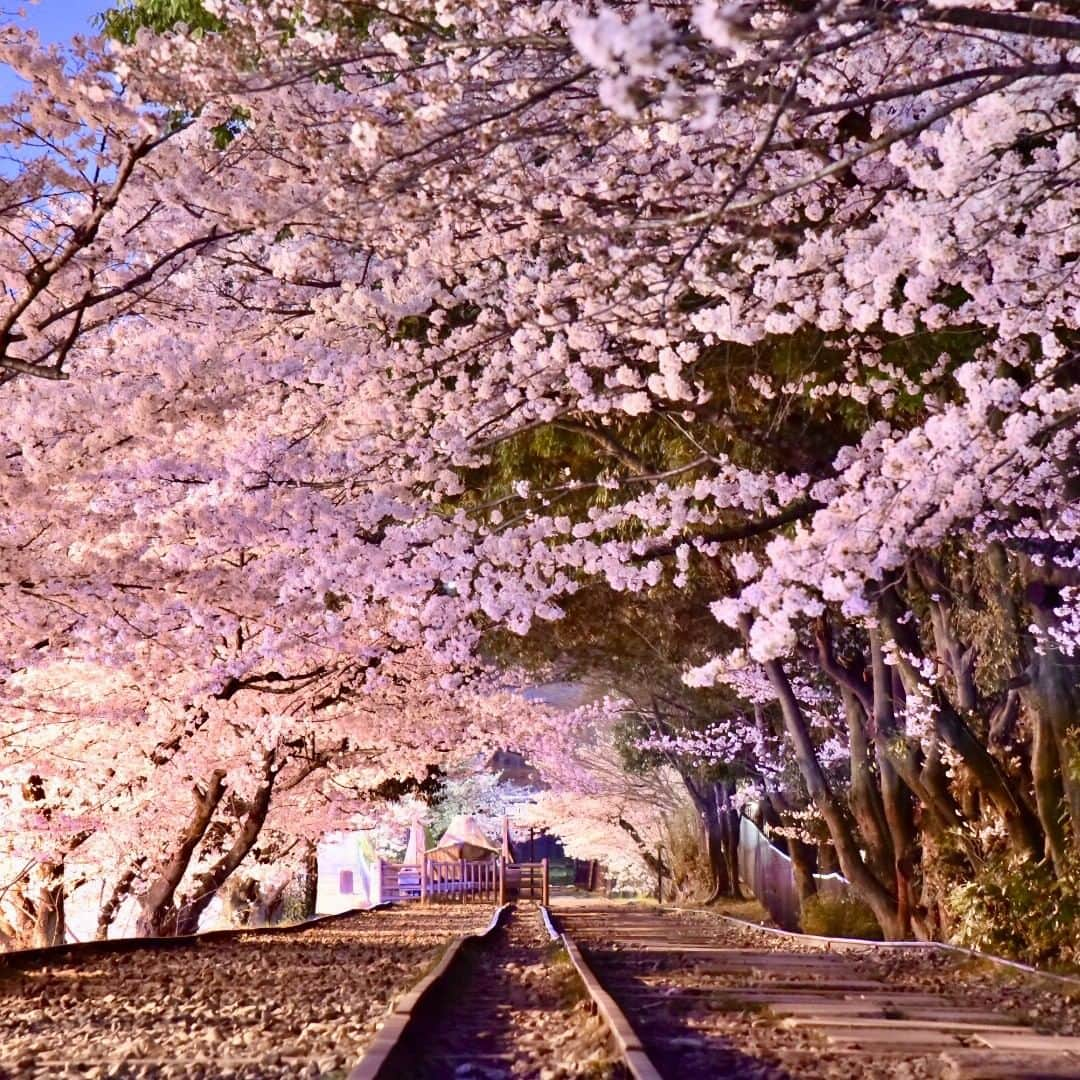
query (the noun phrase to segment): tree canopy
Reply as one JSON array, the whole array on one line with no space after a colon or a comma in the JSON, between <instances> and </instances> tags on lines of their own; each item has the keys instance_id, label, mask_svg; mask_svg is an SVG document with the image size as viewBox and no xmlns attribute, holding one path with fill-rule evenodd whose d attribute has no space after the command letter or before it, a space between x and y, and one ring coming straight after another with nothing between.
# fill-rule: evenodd
<instances>
[{"instance_id":1,"label":"tree canopy","mask_svg":"<svg viewBox=\"0 0 1080 1080\"><path fill-rule=\"evenodd\" d=\"M1080 825L1077 530L1077 99L1080 28L1066 3L1013 11L995 3L525 5L508 0L380 7L340 0L143 0L103 16L110 37L59 56L12 27L0 51L32 88L0 108L11 176L1 217L0 393L4 394L4 724L59 710L97 753L135 729L134 774L179 732L208 731L208 747L253 747L244 780L210 748L184 776L205 809L216 776L249 807L281 747L340 747L333 769L377 762L381 777L411 773L499 742L545 756L610 728L574 714L537 720L508 687L551 675L603 681L636 717L651 695L673 704L636 750L704 768L689 780L743 783L793 821L812 818L888 936L947 934L956 922L955 889L1019 868L1076 891ZM25 735L15 737L1 792L50 833L98 835L67 811L97 798L52 766L26 779ZM61 866L66 852L23 840L28 860Z\"/></svg>"}]
</instances>

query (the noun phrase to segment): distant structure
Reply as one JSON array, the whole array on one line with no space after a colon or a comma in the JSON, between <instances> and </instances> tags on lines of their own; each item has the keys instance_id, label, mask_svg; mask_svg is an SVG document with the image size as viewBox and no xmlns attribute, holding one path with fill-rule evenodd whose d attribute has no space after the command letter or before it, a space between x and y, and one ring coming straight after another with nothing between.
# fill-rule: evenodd
<instances>
[{"instance_id":1,"label":"distant structure","mask_svg":"<svg viewBox=\"0 0 1080 1080\"><path fill-rule=\"evenodd\" d=\"M367 832L351 831L326 835L317 845L318 883L316 910L318 914L333 914L352 908L378 902L381 897L378 856ZM523 755L516 751L501 749L494 752L485 764L487 771L497 775L500 782L516 788L538 790L546 786L537 769L528 763ZM553 837L542 835L540 830L530 830L532 842L520 840L513 845L513 856L519 860L528 859L531 850L536 858L549 857L556 861L563 858L561 847ZM556 683L556 689L572 698L580 692L578 687ZM452 833L460 819L455 819L447 833ZM405 863L411 866L412 860L407 854ZM483 857L474 852L469 858Z\"/></svg>"},{"instance_id":2,"label":"distant structure","mask_svg":"<svg viewBox=\"0 0 1080 1080\"><path fill-rule=\"evenodd\" d=\"M317 914L334 914L355 907L362 907L374 901L377 890L376 878L378 861L376 852L367 834L363 832L346 832L327 835L317 846L318 872L318 885L316 908Z\"/></svg>"},{"instance_id":3,"label":"distant structure","mask_svg":"<svg viewBox=\"0 0 1080 1080\"><path fill-rule=\"evenodd\" d=\"M501 749L495 751L488 760L486 767L488 771L497 774L499 782L522 788L540 789L545 786L537 769L527 763L523 755L515 751Z\"/></svg>"}]
</instances>

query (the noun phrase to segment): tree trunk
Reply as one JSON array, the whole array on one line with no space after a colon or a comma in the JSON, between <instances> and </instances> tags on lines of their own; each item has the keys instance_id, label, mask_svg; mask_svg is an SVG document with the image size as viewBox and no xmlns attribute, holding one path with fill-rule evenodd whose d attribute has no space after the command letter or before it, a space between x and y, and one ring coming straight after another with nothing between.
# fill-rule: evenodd
<instances>
[{"instance_id":1,"label":"tree trunk","mask_svg":"<svg viewBox=\"0 0 1080 1080\"><path fill-rule=\"evenodd\" d=\"M817 845L819 874L826 876L828 875L842 873L842 871L836 851L832 843L823 840Z\"/></svg>"},{"instance_id":2,"label":"tree trunk","mask_svg":"<svg viewBox=\"0 0 1080 1080\"><path fill-rule=\"evenodd\" d=\"M33 918L30 936L30 947L46 947L64 944L66 940L64 865L62 861L41 864L34 875L39 883L33 902Z\"/></svg>"},{"instance_id":3,"label":"tree trunk","mask_svg":"<svg viewBox=\"0 0 1080 1080\"><path fill-rule=\"evenodd\" d=\"M739 860L740 828L740 815L731 803L734 792L734 782L726 781L718 786L714 786L714 798L717 802L717 811L721 824L722 849L729 885L728 896L733 899L743 899L740 883Z\"/></svg>"},{"instance_id":4,"label":"tree trunk","mask_svg":"<svg viewBox=\"0 0 1080 1080\"><path fill-rule=\"evenodd\" d=\"M649 871L655 875L659 873L660 865L656 855L645 842L639 831L633 824L620 815L615 823L626 832L632 839Z\"/></svg>"},{"instance_id":5,"label":"tree trunk","mask_svg":"<svg viewBox=\"0 0 1080 1080\"><path fill-rule=\"evenodd\" d=\"M108 897L99 910L95 934L96 940L105 940L120 908L129 895L141 869L146 861L143 856L135 859L116 881Z\"/></svg>"},{"instance_id":6,"label":"tree trunk","mask_svg":"<svg viewBox=\"0 0 1080 1080\"><path fill-rule=\"evenodd\" d=\"M889 829L894 857L895 886L898 904L898 921L905 937L910 936L917 912L915 875L919 860L918 836L914 818L914 807L911 793L903 784L886 755L879 758L883 809Z\"/></svg>"},{"instance_id":7,"label":"tree trunk","mask_svg":"<svg viewBox=\"0 0 1080 1080\"><path fill-rule=\"evenodd\" d=\"M1080 852L1080 744L1077 674L1076 665L1055 648L1049 633L1056 625L1057 619L1053 609L1059 604L1058 595L1052 583L1034 581L1027 587L1027 595L1040 636L1039 648L1032 649L1030 699L1037 717L1035 732L1042 756L1040 773L1035 779L1040 818L1047 831L1047 846L1054 855L1053 862L1060 876L1065 855L1066 833L1064 822L1067 816L1071 821L1072 842L1075 851ZM1057 763L1056 775L1050 772L1055 758ZM1033 774L1037 770L1033 751Z\"/></svg>"},{"instance_id":8,"label":"tree trunk","mask_svg":"<svg viewBox=\"0 0 1080 1080\"><path fill-rule=\"evenodd\" d=\"M817 866L816 859L817 853L814 847L799 839L792 839L789 844L789 855L791 862L794 882L799 904L800 926L806 904L818 894L816 876Z\"/></svg>"},{"instance_id":9,"label":"tree trunk","mask_svg":"<svg viewBox=\"0 0 1080 1080\"><path fill-rule=\"evenodd\" d=\"M835 847L844 874L856 892L872 910L887 938L895 940L903 936L896 899L866 865L842 808L830 787L813 745L808 725L780 662L773 660L763 664L766 674L779 699L786 730L790 736L798 765L812 800L825 822Z\"/></svg>"},{"instance_id":10,"label":"tree trunk","mask_svg":"<svg viewBox=\"0 0 1080 1080\"><path fill-rule=\"evenodd\" d=\"M307 841L305 851L303 865L303 879L304 883L303 900L303 918L310 919L316 915L318 886L318 869L317 846L314 841Z\"/></svg>"},{"instance_id":11,"label":"tree trunk","mask_svg":"<svg viewBox=\"0 0 1080 1080\"><path fill-rule=\"evenodd\" d=\"M1042 709L1036 707L1033 711L1032 728L1031 767L1037 810L1046 838L1046 853L1050 858L1056 874L1060 877L1067 870L1067 839L1064 824L1066 809L1062 769L1053 726Z\"/></svg>"},{"instance_id":12,"label":"tree trunk","mask_svg":"<svg viewBox=\"0 0 1080 1080\"><path fill-rule=\"evenodd\" d=\"M673 759L672 764L681 777L684 786L697 811L702 830L703 843L710 871L709 892L704 902L713 903L722 898L730 898L738 895L738 883L737 866L733 876L732 869L730 826L725 821L725 810L720 781L709 783L702 788L688 771Z\"/></svg>"},{"instance_id":13,"label":"tree trunk","mask_svg":"<svg viewBox=\"0 0 1080 1080\"><path fill-rule=\"evenodd\" d=\"M711 878L710 891L705 902L713 903L722 898L731 896L733 883L730 874L728 861L725 856L725 827L715 809L709 810L702 809L701 813L705 840L705 846Z\"/></svg>"},{"instance_id":14,"label":"tree trunk","mask_svg":"<svg viewBox=\"0 0 1080 1080\"><path fill-rule=\"evenodd\" d=\"M914 665L923 659L921 644L912 629L900 621L898 600L892 589L882 591L879 607L886 629L896 644L899 671L908 695L917 694L935 706L935 731L942 741L961 758L973 779L992 802L1003 818L1013 850L1031 859L1041 858L1043 841L1039 824L1029 812L1027 807L1011 788L996 762L943 692L940 685L928 685Z\"/></svg>"},{"instance_id":15,"label":"tree trunk","mask_svg":"<svg viewBox=\"0 0 1080 1080\"><path fill-rule=\"evenodd\" d=\"M137 929L138 936L160 936L176 932L176 914L173 904L175 893L188 868L196 848L203 838L217 808L225 794L225 770L213 770L204 790L194 789L195 808L189 823L182 833L176 848L143 898Z\"/></svg>"},{"instance_id":16,"label":"tree trunk","mask_svg":"<svg viewBox=\"0 0 1080 1080\"><path fill-rule=\"evenodd\" d=\"M894 707L893 670L885 661L884 642L880 630L874 628L869 631L873 688L875 743L879 761L888 760L909 790L929 811L938 828L948 830L960 823L959 811L953 798L947 787L939 788L928 786L923 774L921 749L898 728Z\"/></svg>"},{"instance_id":17,"label":"tree trunk","mask_svg":"<svg viewBox=\"0 0 1080 1080\"><path fill-rule=\"evenodd\" d=\"M242 863L257 841L268 812L277 771L274 762L274 755L272 751L264 757L262 782L251 802L246 809L242 823L233 843L223 856L203 872L197 875L187 896L178 906L175 931L178 936L196 933L201 916L233 871Z\"/></svg>"},{"instance_id":18,"label":"tree trunk","mask_svg":"<svg viewBox=\"0 0 1080 1080\"><path fill-rule=\"evenodd\" d=\"M730 895L731 882L724 854L724 830L715 793L716 784L708 784L704 793L693 780L680 770L685 786L698 813L710 875L710 888L704 903L713 903L722 897Z\"/></svg>"},{"instance_id":19,"label":"tree trunk","mask_svg":"<svg viewBox=\"0 0 1080 1080\"><path fill-rule=\"evenodd\" d=\"M884 880L895 863L891 840L878 786L874 776L871 756L864 724L863 707L850 690L840 688L849 732L850 774L849 805L866 845L871 866L877 876Z\"/></svg>"},{"instance_id":20,"label":"tree trunk","mask_svg":"<svg viewBox=\"0 0 1080 1080\"><path fill-rule=\"evenodd\" d=\"M264 927L274 925L281 921L284 904L285 893L287 882L282 882L271 886L258 888L251 916L251 924L256 927Z\"/></svg>"},{"instance_id":21,"label":"tree trunk","mask_svg":"<svg viewBox=\"0 0 1080 1080\"><path fill-rule=\"evenodd\" d=\"M89 838L91 830L67 836L60 858L27 867L16 893L20 898L20 913L15 930L18 940L32 947L46 947L65 943L67 938L65 903L66 898L65 859ZM50 805L45 780L36 773L30 775L22 785L22 796L47 822L53 819L54 807Z\"/></svg>"},{"instance_id":22,"label":"tree trunk","mask_svg":"<svg viewBox=\"0 0 1080 1080\"><path fill-rule=\"evenodd\" d=\"M226 923L231 927L245 927L252 924L258 901L259 884L254 878L234 876L220 892L223 900L223 913Z\"/></svg>"},{"instance_id":23,"label":"tree trunk","mask_svg":"<svg viewBox=\"0 0 1080 1080\"><path fill-rule=\"evenodd\" d=\"M807 902L817 895L816 875L817 871L817 846L793 836L772 837L769 842L786 853L791 862L794 883L799 906L800 921ZM762 804L762 820L755 823L764 834L766 824L776 827L783 824L783 814L792 812L794 808L783 794L771 792L766 795L767 801Z\"/></svg>"}]
</instances>

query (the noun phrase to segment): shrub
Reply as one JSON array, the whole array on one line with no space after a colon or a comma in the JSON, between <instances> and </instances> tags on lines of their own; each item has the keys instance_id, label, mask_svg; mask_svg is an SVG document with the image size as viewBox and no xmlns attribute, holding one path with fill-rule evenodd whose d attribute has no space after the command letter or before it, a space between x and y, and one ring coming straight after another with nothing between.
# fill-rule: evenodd
<instances>
[{"instance_id":1,"label":"shrub","mask_svg":"<svg viewBox=\"0 0 1080 1080\"><path fill-rule=\"evenodd\" d=\"M801 924L804 933L826 936L881 940L884 936L869 906L852 896L836 897L817 895L807 900L802 909Z\"/></svg>"},{"instance_id":2,"label":"shrub","mask_svg":"<svg viewBox=\"0 0 1080 1080\"><path fill-rule=\"evenodd\" d=\"M665 899L670 896L669 890L673 889L676 900L683 902L699 898L710 893L710 869L703 843L700 819L690 810L669 816L666 822L666 839L664 859L669 871L665 876ZM655 876L650 883L655 887Z\"/></svg>"},{"instance_id":3,"label":"shrub","mask_svg":"<svg viewBox=\"0 0 1080 1080\"><path fill-rule=\"evenodd\" d=\"M946 903L951 919L951 939L954 944L1035 965L1074 969L1080 966L1080 865L1073 864L1062 877L1055 877L1048 864L1023 861L1004 856L985 863L974 880L955 886L948 894Z\"/></svg>"}]
</instances>

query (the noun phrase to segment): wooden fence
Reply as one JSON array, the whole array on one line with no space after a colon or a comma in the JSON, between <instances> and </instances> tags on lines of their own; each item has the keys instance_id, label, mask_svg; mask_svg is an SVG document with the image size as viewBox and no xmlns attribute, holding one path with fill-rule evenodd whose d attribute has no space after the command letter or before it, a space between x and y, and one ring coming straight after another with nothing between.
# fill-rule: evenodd
<instances>
[{"instance_id":1,"label":"wooden fence","mask_svg":"<svg viewBox=\"0 0 1080 1080\"><path fill-rule=\"evenodd\" d=\"M549 901L549 873L548 860L544 859L539 862L510 864L505 869L507 899L528 899L547 905Z\"/></svg>"},{"instance_id":2,"label":"wooden fence","mask_svg":"<svg viewBox=\"0 0 1080 1080\"><path fill-rule=\"evenodd\" d=\"M548 859L535 863L505 864L502 858L478 861L443 862L425 858L423 867L411 866L380 860L375 880L379 882L379 895L375 901L419 901L429 903L464 903L470 900L503 903L513 899L531 899L547 905L549 897Z\"/></svg>"},{"instance_id":3,"label":"wooden fence","mask_svg":"<svg viewBox=\"0 0 1080 1080\"><path fill-rule=\"evenodd\" d=\"M612 883L603 864L596 860L574 860L574 871L573 884L576 888L589 892L607 892L611 888Z\"/></svg>"}]
</instances>

